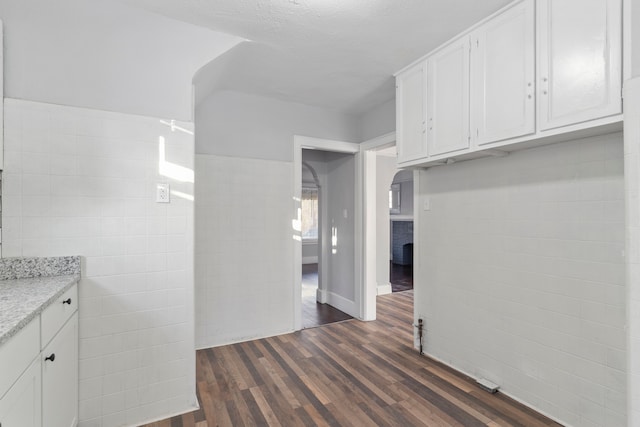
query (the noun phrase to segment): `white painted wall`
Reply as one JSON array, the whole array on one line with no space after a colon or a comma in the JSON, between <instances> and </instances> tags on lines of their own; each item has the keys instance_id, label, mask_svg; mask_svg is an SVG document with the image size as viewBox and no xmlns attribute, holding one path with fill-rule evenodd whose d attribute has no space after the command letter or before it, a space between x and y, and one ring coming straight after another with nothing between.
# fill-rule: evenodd
<instances>
[{"instance_id":1,"label":"white painted wall","mask_svg":"<svg viewBox=\"0 0 640 427\"><path fill-rule=\"evenodd\" d=\"M631 76L636 77L640 76L640 6L635 0L629 0L624 3L625 13L631 13L631 17L629 21L631 34L630 52L631 56Z\"/></svg>"},{"instance_id":2,"label":"white painted wall","mask_svg":"<svg viewBox=\"0 0 640 427\"><path fill-rule=\"evenodd\" d=\"M193 136L180 132L173 132L155 118L5 99L5 168L2 182L3 214L3 256L46 256L79 255L83 256L82 277L79 288L80 426L140 425L146 421L192 410L196 407L195 378L193 281L193 184L175 179L160 170L159 137L165 137L167 161L187 178L193 167ZM171 204L155 204L155 182L169 182L172 192ZM178 123L185 128L193 127L188 123Z\"/></svg>"},{"instance_id":3,"label":"white painted wall","mask_svg":"<svg viewBox=\"0 0 640 427\"><path fill-rule=\"evenodd\" d=\"M314 264L318 262L318 246L319 246L317 242L303 242L302 247L302 264Z\"/></svg>"},{"instance_id":4,"label":"white painted wall","mask_svg":"<svg viewBox=\"0 0 640 427\"><path fill-rule=\"evenodd\" d=\"M196 232L195 254L196 276L196 348L206 348L229 343L285 333L293 330L293 231L291 223L293 180L292 164L288 162L204 155L196 155Z\"/></svg>"},{"instance_id":5,"label":"white painted wall","mask_svg":"<svg viewBox=\"0 0 640 427\"><path fill-rule=\"evenodd\" d=\"M640 251L638 245L640 238L640 186L638 180L640 172L640 77L625 82L625 122L624 139L625 156L626 232L626 243L627 263L626 267L628 328L627 333L628 344L627 361L628 374L627 381L628 426L632 427L640 425L640 366L638 362L640 358L640 312Z\"/></svg>"},{"instance_id":6,"label":"white painted wall","mask_svg":"<svg viewBox=\"0 0 640 427\"><path fill-rule=\"evenodd\" d=\"M326 195L327 221L328 227L323 230L323 238L330 243L330 251L328 259L328 273L327 282L328 302L335 307L352 314L356 314L355 305L355 225L354 221L355 201L355 156L349 154L327 153Z\"/></svg>"},{"instance_id":7,"label":"white painted wall","mask_svg":"<svg viewBox=\"0 0 640 427\"><path fill-rule=\"evenodd\" d=\"M376 241L376 280L378 288L378 293L391 292L390 283L390 268L389 264L391 243L390 236L389 190L394 177L397 172L396 158L380 155L378 155L376 161Z\"/></svg>"},{"instance_id":8,"label":"white painted wall","mask_svg":"<svg viewBox=\"0 0 640 427\"><path fill-rule=\"evenodd\" d=\"M0 0L0 18L5 22L5 96L57 104L185 120L192 120L192 78L198 69L239 42L239 38L181 22L130 7L118 2L103 2L96 0L58 0L54 2L46 0Z\"/></svg>"},{"instance_id":9,"label":"white painted wall","mask_svg":"<svg viewBox=\"0 0 640 427\"><path fill-rule=\"evenodd\" d=\"M196 108L196 153L201 154L210 154L222 156L286 161L293 162L293 134L353 142L359 141L359 129L356 117L329 110L236 92L224 91L215 93Z\"/></svg>"},{"instance_id":10,"label":"white painted wall","mask_svg":"<svg viewBox=\"0 0 640 427\"><path fill-rule=\"evenodd\" d=\"M395 131L396 124L395 97L390 100L376 107L364 114L360 118L360 141L366 141L379 136Z\"/></svg>"},{"instance_id":11,"label":"white painted wall","mask_svg":"<svg viewBox=\"0 0 640 427\"><path fill-rule=\"evenodd\" d=\"M199 232L196 238L196 343L198 347L208 347L291 331L294 327L293 248L292 210L293 206L293 136L298 134L342 140L357 140L358 124L354 117L314 108L241 93L221 92L204 101L196 110L196 228ZM313 166L322 177L322 167L313 162ZM257 220L261 221L255 226L248 225Z\"/></svg>"},{"instance_id":12,"label":"white painted wall","mask_svg":"<svg viewBox=\"0 0 640 427\"><path fill-rule=\"evenodd\" d=\"M476 377L484 377L500 385L503 391L569 425L580 426L623 426L626 422L626 346L625 335L624 202L622 134L613 134L517 152L500 159L482 159L429 169L420 173L418 204L429 196L432 210L419 212L418 265L414 266L416 294L415 313L426 320L426 353Z\"/></svg>"},{"instance_id":13,"label":"white painted wall","mask_svg":"<svg viewBox=\"0 0 640 427\"><path fill-rule=\"evenodd\" d=\"M413 195L414 191L413 178L413 170L402 170L395 175L392 182L400 184L400 215L406 215L413 216L414 212L414 204Z\"/></svg>"}]
</instances>

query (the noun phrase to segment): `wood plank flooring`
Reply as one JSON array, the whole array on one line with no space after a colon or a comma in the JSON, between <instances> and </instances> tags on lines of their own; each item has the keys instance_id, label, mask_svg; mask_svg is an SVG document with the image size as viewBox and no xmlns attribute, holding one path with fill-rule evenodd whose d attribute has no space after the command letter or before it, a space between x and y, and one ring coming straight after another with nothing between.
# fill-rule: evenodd
<instances>
[{"instance_id":1,"label":"wood plank flooring","mask_svg":"<svg viewBox=\"0 0 640 427\"><path fill-rule=\"evenodd\" d=\"M413 289L413 265L401 265L390 262L390 281L392 288L392 292L400 292L409 290Z\"/></svg>"},{"instance_id":2,"label":"wood plank flooring","mask_svg":"<svg viewBox=\"0 0 640 427\"><path fill-rule=\"evenodd\" d=\"M412 346L412 320L413 290L378 297L378 320L371 322L351 320L280 336L198 351L197 356L197 391L201 409L181 416L154 423L148 427L276 426L398 426L525 426L529 427L559 425L499 393L493 395L481 390L468 378L418 353Z\"/></svg>"}]
</instances>

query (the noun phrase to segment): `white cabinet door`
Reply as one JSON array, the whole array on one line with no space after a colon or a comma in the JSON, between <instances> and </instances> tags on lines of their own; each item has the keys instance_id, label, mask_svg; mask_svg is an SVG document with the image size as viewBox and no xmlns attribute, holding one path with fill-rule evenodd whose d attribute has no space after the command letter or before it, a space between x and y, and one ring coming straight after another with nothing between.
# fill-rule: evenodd
<instances>
[{"instance_id":1,"label":"white cabinet door","mask_svg":"<svg viewBox=\"0 0 640 427\"><path fill-rule=\"evenodd\" d=\"M538 78L540 129L545 130L621 113L621 0L538 0L538 41L539 45Z\"/></svg>"},{"instance_id":2,"label":"white cabinet door","mask_svg":"<svg viewBox=\"0 0 640 427\"><path fill-rule=\"evenodd\" d=\"M78 322L76 312L42 352L42 416L44 425L54 427L72 427L77 425L78 409Z\"/></svg>"},{"instance_id":3,"label":"white cabinet door","mask_svg":"<svg viewBox=\"0 0 640 427\"><path fill-rule=\"evenodd\" d=\"M41 408L41 363L39 358L37 358L24 373L19 378L0 400L0 426L5 427L39 427L42 425Z\"/></svg>"},{"instance_id":4,"label":"white cabinet door","mask_svg":"<svg viewBox=\"0 0 640 427\"><path fill-rule=\"evenodd\" d=\"M427 157L426 134L426 116L425 107L426 85L426 63L421 63L399 75L396 80L396 103L397 107L396 118L398 161L400 163Z\"/></svg>"},{"instance_id":5,"label":"white cabinet door","mask_svg":"<svg viewBox=\"0 0 640 427\"><path fill-rule=\"evenodd\" d=\"M534 5L533 0L525 0L492 19L477 30L471 36L471 97L472 101L471 116L472 137L480 145L535 133L535 101L534 96L535 50Z\"/></svg>"},{"instance_id":6,"label":"white cabinet door","mask_svg":"<svg viewBox=\"0 0 640 427\"><path fill-rule=\"evenodd\" d=\"M3 51L5 49L0 49L0 171L4 169L4 161L3 163L4 155L3 143L4 139L4 120L1 119L4 117L4 90L3 92L4 85L4 81L3 72L4 68ZM3 23L0 19L0 46L4 46L3 41Z\"/></svg>"},{"instance_id":7,"label":"white cabinet door","mask_svg":"<svg viewBox=\"0 0 640 427\"><path fill-rule=\"evenodd\" d=\"M429 57L427 61L427 118L427 142L429 155L433 156L447 153L451 153L469 148L470 139L469 130L469 46L470 40L469 36L465 36Z\"/></svg>"}]
</instances>

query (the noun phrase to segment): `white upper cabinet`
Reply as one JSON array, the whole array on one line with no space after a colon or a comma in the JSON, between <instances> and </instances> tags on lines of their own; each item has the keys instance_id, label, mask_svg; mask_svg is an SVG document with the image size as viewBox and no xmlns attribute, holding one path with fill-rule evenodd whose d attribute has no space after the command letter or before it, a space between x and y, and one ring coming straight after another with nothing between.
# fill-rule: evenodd
<instances>
[{"instance_id":1,"label":"white upper cabinet","mask_svg":"<svg viewBox=\"0 0 640 427\"><path fill-rule=\"evenodd\" d=\"M431 156L455 152L469 148L470 141L469 124L469 56L470 38L466 36L453 42L427 59L427 143L429 155Z\"/></svg>"},{"instance_id":2,"label":"white upper cabinet","mask_svg":"<svg viewBox=\"0 0 640 427\"><path fill-rule=\"evenodd\" d=\"M541 131L622 113L621 99L621 0L538 0L538 58L539 126Z\"/></svg>"},{"instance_id":3,"label":"white upper cabinet","mask_svg":"<svg viewBox=\"0 0 640 427\"><path fill-rule=\"evenodd\" d=\"M622 124L622 0L517 0L430 54L424 60L397 74L397 130L398 162L402 167L434 165L489 155L500 155L513 150L582 137L591 133L620 131Z\"/></svg>"},{"instance_id":4,"label":"white upper cabinet","mask_svg":"<svg viewBox=\"0 0 640 427\"><path fill-rule=\"evenodd\" d=\"M397 110L396 119L397 139L403 142L398 145L398 162L404 162L427 157L425 100L426 92L426 64L424 62L413 67L397 77L396 82L396 98Z\"/></svg>"},{"instance_id":5,"label":"white upper cabinet","mask_svg":"<svg viewBox=\"0 0 640 427\"><path fill-rule=\"evenodd\" d=\"M4 119L3 121L4 115L4 77L3 75L4 71L3 48L3 23L0 19L0 170L4 170L4 151L3 147L4 135Z\"/></svg>"},{"instance_id":6,"label":"white upper cabinet","mask_svg":"<svg viewBox=\"0 0 640 427\"><path fill-rule=\"evenodd\" d=\"M534 19L535 15L533 0L526 0L518 4L484 24L471 34L471 133L476 144L481 145L535 133L535 51L534 46L535 34Z\"/></svg>"}]
</instances>

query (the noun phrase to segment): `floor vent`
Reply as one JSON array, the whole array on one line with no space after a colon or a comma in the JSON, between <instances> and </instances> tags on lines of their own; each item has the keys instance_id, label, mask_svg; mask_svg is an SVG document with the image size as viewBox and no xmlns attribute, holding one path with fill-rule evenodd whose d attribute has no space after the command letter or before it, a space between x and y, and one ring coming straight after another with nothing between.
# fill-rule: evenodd
<instances>
[{"instance_id":1,"label":"floor vent","mask_svg":"<svg viewBox=\"0 0 640 427\"><path fill-rule=\"evenodd\" d=\"M483 389L493 394L497 392L500 386L484 378L482 379L477 380L477 384Z\"/></svg>"}]
</instances>

